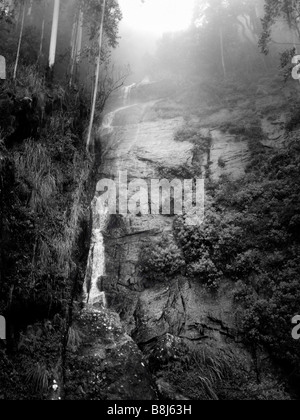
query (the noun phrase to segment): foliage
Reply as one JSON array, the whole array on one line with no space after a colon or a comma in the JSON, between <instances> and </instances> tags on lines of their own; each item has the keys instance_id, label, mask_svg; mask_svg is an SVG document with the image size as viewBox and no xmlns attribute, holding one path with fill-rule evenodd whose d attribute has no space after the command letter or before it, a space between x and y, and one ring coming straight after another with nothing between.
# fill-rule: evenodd
<instances>
[{"instance_id":1,"label":"foliage","mask_svg":"<svg viewBox=\"0 0 300 420\"><path fill-rule=\"evenodd\" d=\"M161 338L149 354L149 366L151 371L164 382L172 385L173 390L182 396L194 400L290 400L284 388L284 383L277 382L265 373L259 383L246 359L244 354L235 349L217 349L205 344L198 346L188 345L179 339L168 334Z\"/></svg>"},{"instance_id":2,"label":"foliage","mask_svg":"<svg viewBox=\"0 0 300 420\"><path fill-rule=\"evenodd\" d=\"M9 80L5 83L3 93L9 92L13 94L8 115L16 114L14 118L1 120L4 136L1 152L8 160L8 174L1 168L1 176L5 176L1 193L1 264L0 301L1 313L5 314L8 322L8 346L11 351L19 344L14 359L15 372L12 387L7 388L7 398L14 397L13 385L23 380L27 387L17 387L20 398L47 397L49 380L61 377L63 366L62 354L65 344L71 352L80 344L81 334L69 322L70 310L80 297L88 249L87 238L87 222L90 188L88 180L91 172L91 164L86 158L82 136L85 123L84 115L85 99L81 93L60 86L46 87L43 78L34 67L24 67L20 75L23 84L14 86ZM36 322L51 318L47 326L38 327ZM61 320L54 326L53 317ZM17 334L23 330L19 341ZM29 331L28 323L34 325ZM32 137L26 139L28 131ZM28 95L24 106L24 97Z\"/></svg>"},{"instance_id":3,"label":"foliage","mask_svg":"<svg viewBox=\"0 0 300 420\"><path fill-rule=\"evenodd\" d=\"M254 0L230 0L226 1L218 0L197 0L195 4L193 20L192 24L187 31L167 34L160 40L156 56L153 61L153 69L159 76L177 81L180 87L195 89L195 83L205 80L236 80L237 75L240 80L251 79L265 72L266 64L257 50L257 42L261 29L260 17L257 11L263 2Z\"/></svg>"},{"instance_id":4,"label":"foliage","mask_svg":"<svg viewBox=\"0 0 300 420\"><path fill-rule=\"evenodd\" d=\"M265 15L263 21L263 29L260 40L260 46L263 52L266 54L269 52L268 45L270 43L272 34L272 28L279 19L283 19L291 30L297 32L298 36L300 35L298 23L299 9L299 2L296 0L287 1L283 0L265 0Z\"/></svg>"},{"instance_id":5,"label":"foliage","mask_svg":"<svg viewBox=\"0 0 300 420\"><path fill-rule=\"evenodd\" d=\"M122 18L122 14L117 0L108 0L106 7L106 13L104 25L108 41L110 47L114 48L117 46L118 40L117 33L118 35L118 25ZM93 39L97 37L98 29L98 25L101 19L102 7L102 1L96 0L79 0L79 4L83 11L86 16L86 28L89 33L90 39Z\"/></svg>"},{"instance_id":6,"label":"foliage","mask_svg":"<svg viewBox=\"0 0 300 420\"><path fill-rule=\"evenodd\" d=\"M0 54L6 57L8 64L12 64L14 62L16 53L16 47L18 43L18 39L19 35L17 29L16 22L13 20L7 20L1 21L0 30ZM26 27L24 33L22 41L22 46L20 58L21 63L29 65L36 61L38 56L38 36L36 28L32 27Z\"/></svg>"},{"instance_id":7,"label":"foliage","mask_svg":"<svg viewBox=\"0 0 300 420\"><path fill-rule=\"evenodd\" d=\"M294 40L285 44L291 44L291 47L286 49L280 53L280 66L282 70L285 81L286 80L290 79L292 67L291 60L296 54L296 49L297 39L299 43L300 37L299 17L300 7L299 2L296 0L285 1L287 0L265 0L265 12L264 17L262 20L262 30L259 41L259 45L262 52L266 55L270 53L270 43L278 43L272 39L273 30L279 25L283 26L284 29L288 28L293 39Z\"/></svg>"},{"instance_id":8,"label":"foliage","mask_svg":"<svg viewBox=\"0 0 300 420\"><path fill-rule=\"evenodd\" d=\"M178 131L175 135L175 141L186 141L190 142L194 144L203 152L207 152L210 148L212 139L211 138L209 134L205 135L203 133L199 127L198 128L196 124L187 123L184 127L179 130Z\"/></svg>"},{"instance_id":9,"label":"foliage","mask_svg":"<svg viewBox=\"0 0 300 420\"><path fill-rule=\"evenodd\" d=\"M241 230L241 235L236 244L238 252L230 254L236 257L227 274L238 281L236 296L237 302L244 304L244 330L245 336L250 345L255 346L263 344L269 349L274 357L296 368L299 363L299 347L291 337L291 318L298 313L299 301L298 281L300 272L298 257L299 249L299 220L298 215L300 207L299 162L299 144L292 136L286 149L262 155L263 159L255 160L251 170L245 180L238 186L228 183L221 185L215 196L217 205L236 211L234 223L235 227Z\"/></svg>"},{"instance_id":10,"label":"foliage","mask_svg":"<svg viewBox=\"0 0 300 420\"><path fill-rule=\"evenodd\" d=\"M148 281L163 281L167 279L170 279L179 274L184 266L184 261L182 257L180 249L174 243L170 242L169 238L163 238L161 241L153 243L142 248L140 256L140 266L141 272Z\"/></svg>"},{"instance_id":11,"label":"foliage","mask_svg":"<svg viewBox=\"0 0 300 420\"><path fill-rule=\"evenodd\" d=\"M193 349L188 347L183 341L168 334L162 337L149 354L149 364L150 370L158 376L160 376L167 382L173 384L178 393L194 400L218 400L216 389L220 383L229 378L231 367L231 360L230 356L219 352L214 352L208 347L204 346L200 349Z\"/></svg>"}]
</instances>

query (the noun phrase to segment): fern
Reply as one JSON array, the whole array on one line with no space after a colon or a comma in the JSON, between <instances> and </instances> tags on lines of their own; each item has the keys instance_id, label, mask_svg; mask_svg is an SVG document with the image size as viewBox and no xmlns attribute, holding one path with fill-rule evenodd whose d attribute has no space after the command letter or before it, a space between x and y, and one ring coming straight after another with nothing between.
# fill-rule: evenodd
<instances>
[{"instance_id":1,"label":"fern","mask_svg":"<svg viewBox=\"0 0 300 420\"><path fill-rule=\"evenodd\" d=\"M26 375L26 383L30 383L32 387L35 392L43 393L48 390L49 386L50 377L51 377L50 373L45 366L37 362L34 366L30 367Z\"/></svg>"},{"instance_id":2,"label":"fern","mask_svg":"<svg viewBox=\"0 0 300 420\"><path fill-rule=\"evenodd\" d=\"M71 351L75 351L79 348L82 343L84 336L84 335L79 329L74 326L71 326L68 333L68 347Z\"/></svg>"}]
</instances>

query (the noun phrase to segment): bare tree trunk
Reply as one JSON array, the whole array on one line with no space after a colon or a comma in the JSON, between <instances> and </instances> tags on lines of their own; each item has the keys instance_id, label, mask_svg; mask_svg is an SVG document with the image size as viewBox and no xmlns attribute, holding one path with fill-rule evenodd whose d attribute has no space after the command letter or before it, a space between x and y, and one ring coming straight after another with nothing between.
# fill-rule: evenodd
<instances>
[{"instance_id":1,"label":"bare tree trunk","mask_svg":"<svg viewBox=\"0 0 300 420\"><path fill-rule=\"evenodd\" d=\"M222 27L220 27L220 37L221 55L222 65L224 77L225 80L227 76L226 66L225 63L224 48L223 31Z\"/></svg>"},{"instance_id":2,"label":"bare tree trunk","mask_svg":"<svg viewBox=\"0 0 300 420\"><path fill-rule=\"evenodd\" d=\"M49 56L49 67L51 70L55 63L56 51L57 42L58 26L59 16L60 4L60 0L54 0L54 5L53 18L52 25L51 38Z\"/></svg>"},{"instance_id":3,"label":"bare tree trunk","mask_svg":"<svg viewBox=\"0 0 300 420\"><path fill-rule=\"evenodd\" d=\"M76 13L75 20L74 20L72 32L71 45L71 63L70 78L69 85L72 86L73 81L73 77L75 65L76 45L77 40L78 24L78 16L76 11Z\"/></svg>"},{"instance_id":4,"label":"bare tree trunk","mask_svg":"<svg viewBox=\"0 0 300 420\"><path fill-rule=\"evenodd\" d=\"M45 24L46 6L46 0L44 0L43 3L44 5L43 18L41 30L40 43L39 49L39 53L38 57L37 62L39 62L42 56L43 48L44 39L45 29Z\"/></svg>"},{"instance_id":5,"label":"bare tree trunk","mask_svg":"<svg viewBox=\"0 0 300 420\"><path fill-rule=\"evenodd\" d=\"M99 31L99 54L98 54L96 66L95 81L93 100L90 118L90 121L88 131L87 142L86 146L88 153L91 145L91 138L93 125L94 121L96 104L98 91L99 79L100 72L101 58L102 43L103 35L103 31L105 12L106 0L101 0L103 1L102 6L102 12L101 23Z\"/></svg>"},{"instance_id":6,"label":"bare tree trunk","mask_svg":"<svg viewBox=\"0 0 300 420\"><path fill-rule=\"evenodd\" d=\"M76 62L79 63L80 59L81 52L82 46L83 28L83 12L84 11L80 10L79 15L78 27L76 45Z\"/></svg>"},{"instance_id":7,"label":"bare tree trunk","mask_svg":"<svg viewBox=\"0 0 300 420\"><path fill-rule=\"evenodd\" d=\"M14 69L13 77L14 81L16 78L18 65L19 61L21 45L24 29L25 15L26 7L26 3L24 0L23 5L23 11L21 25L20 33L19 38L17 53Z\"/></svg>"},{"instance_id":8,"label":"bare tree trunk","mask_svg":"<svg viewBox=\"0 0 300 420\"><path fill-rule=\"evenodd\" d=\"M80 9L78 15L77 17L76 15L76 20L74 23L72 38L71 49L72 47L71 60L71 69L70 82L70 86L72 85L76 64L78 64L80 60L81 50L82 46L83 24L83 12L80 7Z\"/></svg>"},{"instance_id":9,"label":"bare tree trunk","mask_svg":"<svg viewBox=\"0 0 300 420\"><path fill-rule=\"evenodd\" d=\"M42 56L43 46L44 39L45 25L45 16L43 19L41 31L40 46L39 50L38 61L39 61Z\"/></svg>"},{"instance_id":10,"label":"bare tree trunk","mask_svg":"<svg viewBox=\"0 0 300 420\"><path fill-rule=\"evenodd\" d=\"M33 4L33 0L30 0L30 3L28 11L28 16L31 16L32 12Z\"/></svg>"}]
</instances>

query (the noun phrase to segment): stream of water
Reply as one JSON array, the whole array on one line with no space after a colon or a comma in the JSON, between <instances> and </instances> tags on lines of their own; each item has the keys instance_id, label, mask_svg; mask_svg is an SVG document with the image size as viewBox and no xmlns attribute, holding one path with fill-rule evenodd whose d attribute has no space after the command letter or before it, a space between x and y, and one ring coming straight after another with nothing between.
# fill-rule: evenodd
<instances>
[{"instance_id":1,"label":"stream of water","mask_svg":"<svg viewBox=\"0 0 300 420\"><path fill-rule=\"evenodd\" d=\"M106 266L105 255L104 233L106 229L110 216L108 207L103 207L101 200L96 196L95 196L91 204L93 225L91 242L88 260L86 275L83 288L85 304L89 306L95 306L106 307L107 304L105 292L100 289L102 289L101 280L106 275L105 266ZM111 134L114 130L113 123L116 116L119 112L131 107L130 105L125 105L129 103L131 91L135 84L124 87L123 98L124 106L117 109L105 115L100 130L100 138Z\"/></svg>"},{"instance_id":2,"label":"stream of water","mask_svg":"<svg viewBox=\"0 0 300 420\"><path fill-rule=\"evenodd\" d=\"M179 117L168 119L163 119L156 117L154 112L156 101L146 102L137 104L130 104L130 96L133 86L124 89L123 106L109 113L104 117L100 132L102 143L102 161L100 165L100 173L103 178L116 179L121 171L127 171L128 179L157 179L159 168L167 167L174 168L191 165L193 156L193 144L186 142L177 143L174 139L174 135L183 123L183 118ZM89 306L105 306L107 301L103 290L102 281L106 274L105 234L110 220L109 209L101 204L102 202L96 194L92 202L93 224L93 229L86 276L84 284L85 303ZM141 232L147 232L154 229L169 230L173 221L168 217L151 215L146 215L140 218L129 214L123 221L128 227L129 234L137 235ZM126 261L123 269L127 270Z\"/></svg>"}]
</instances>

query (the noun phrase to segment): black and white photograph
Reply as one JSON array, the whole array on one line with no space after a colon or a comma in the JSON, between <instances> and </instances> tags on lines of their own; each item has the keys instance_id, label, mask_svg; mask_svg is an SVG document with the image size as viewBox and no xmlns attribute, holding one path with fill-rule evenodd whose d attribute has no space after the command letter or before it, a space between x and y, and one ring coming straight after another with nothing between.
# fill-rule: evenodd
<instances>
[{"instance_id":1,"label":"black and white photograph","mask_svg":"<svg viewBox=\"0 0 300 420\"><path fill-rule=\"evenodd\" d=\"M300 0L0 0L0 401L99 401L97 408L100 417L154 418L199 415L199 401L300 401Z\"/></svg>"}]
</instances>

